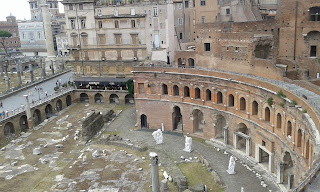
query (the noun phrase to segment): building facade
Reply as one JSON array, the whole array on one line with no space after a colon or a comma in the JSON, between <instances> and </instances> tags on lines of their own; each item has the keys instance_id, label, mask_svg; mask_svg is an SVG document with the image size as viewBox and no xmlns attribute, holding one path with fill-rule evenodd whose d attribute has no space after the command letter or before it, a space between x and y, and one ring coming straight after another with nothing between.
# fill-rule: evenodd
<instances>
[{"instance_id":1,"label":"building facade","mask_svg":"<svg viewBox=\"0 0 320 192\"><path fill-rule=\"evenodd\" d=\"M0 24L0 30L3 31L7 31L13 35L9 38L4 39L5 46L10 49L16 49L21 47L20 41L18 27L18 25L16 21L16 17L12 15L11 15L7 17L6 16L6 21L1 21ZM3 49L2 46L1 49Z\"/></svg>"}]
</instances>

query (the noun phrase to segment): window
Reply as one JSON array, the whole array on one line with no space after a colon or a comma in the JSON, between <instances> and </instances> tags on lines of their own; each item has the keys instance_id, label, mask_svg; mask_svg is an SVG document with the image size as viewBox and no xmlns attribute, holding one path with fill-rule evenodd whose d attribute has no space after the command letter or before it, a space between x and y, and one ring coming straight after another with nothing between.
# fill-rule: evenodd
<instances>
[{"instance_id":1,"label":"window","mask_svg":"<svg viewBox=\"0 0 320 192\"><path fill-rule=\"evenodd\" d=\"M85 19L81 19L81 28L85 28L86 26L86 20Z\"/></svg>"},{"instance_id":2,"label":"window","mask_svg":"<svg viewBox=\"0 0 320 192\"><path fill-rule=\"evenodd\" d=\"M103 26L102 21L98 21L98 26L100 30Z\"/></svg>"},{"instance_id":3,"label":"window","mask_svg":"<svg viewBox=\"0 0 320 192\"><path fill-rule=\"evenodd\" d=\"M54 7L57 8L57 3L56 4L55 2Z\"/></svg>"},{"instance_id":4,"label":"window","mask_svg":"<svg viewBox=\"0 0 320 192\"><path fill-rule=\"evenodd\" d=\"M226 50L229 51L229 47L226 47Z\"/></svg>"},{"instance_id":5,"label":"window","mask_svg":"<svg viewBox=\"0 0 320 192\"><path fill-rule=\"evenodd\" d=\"M153 16L156 17L158 16L158 8L157 7L153 7Z\"/></svg>"},{"instance_id":6,"label":"window","mask_svg":"<svg viewBox=\"0 0 320 192\"><path fill-rule=\"evenodd\" d=\"M210 43L204 43L204 47L205 51L210 51Z\"/></svg>"},{"instance_id":7,"label":"window","mask_svg":"<svg viewBox=\"0 0 320 192\"><path fill-rule=\"evenodd\" d=\"M136 26L135 20L131 20L131 27L133 28L137 27Z\"/></svg>"},{"instance_id":8,"label":"window","mask_svg":"<svg viewBox=\"0 0 320 192\"><path fill-rule=\"evenodd\" d=\"M102 12L99 8L97 11L97 15L100 16L102 16Z\"/></svg>"},{"instance_id":9,"label":"window","mask_svg":"<svg viewBox=\"0 0 320 192\"><path fill-rule=\"evenodd\" d=\"M83 10L83 4L79 4L79 10Z\"/></svg>"},{"instance_id":10,"label":"window","mask_svg":"<svg viewBox=\"0 0 320 192\"><path fill-rule=\"evenodd\" d=\"M179 35L179 39L183 39L183 33L180 33Z\"/></svg>"},{"instance_id":11,"label":"window","mask_svg":"<svg viewBox=\"0 0 320 192\"><path fill-rule=\"evenodd\" d=\"M41 34L42 33L38 32L38 38L41 39Z\"/></svg>"},{"instance_id":12,"label":"window","mask_svg":"<svg viewBox=\"0 0 320 192\"><path fill-rule=\"evenodd\" d=\"M114 25L115 23L115 28L119 28L119 24L118 20L115 20L115 21Z\"/></svg>"},{"instance_id":13,"label":"window","mask_svg":"<svg viewBox=\"0 0 320 192\"><path fill-rule=\"evenodd\" d=\"M189 8L189 1L187 0L185 2L185 8Z\"/></svg>"},{"instance_id":14,"label":"window","mask_svg":"<svg viewBox=\"0 0 320 192\"><path fill-rule=\"evenodd\" d=\"M311 46L310 49L310 57L316 57L317 55L317 46Z\"/></svg>"},{"instance_id":15,"label":"window","mask_svg":"<svg viewBox=\"0 0 320 192\"><path fill-rule=\"evenodd\" d=\"M201 6L205 6L206 4L206 0L201 0L200 3Z\"/></svg>"},{"instance_id":16,"label":"window","mask_svg":"<svg viewBox=\"0 0 320 192\"><path fill-rule=\"evenodd\" d=\"M220 0L217 0L217 4L220 5Z\"/></svg>"},{"instance_id":17,"label":"window","mask_svg":"<svg viewBox=\"0 0 320 192\"><path fill-rule=\"evenodd\" d=\"M69 4L69 10L73 10L73 5L71 4Z\"/></svg>"},{"instance_id":18,"label":"window","mask_svg":"<svg viewBox=\"0 0 320 192\"><path fill-rule=\"evenodd\" d=\"M36 2L35 4L35 8L37 8L38 7Z\"/></svg>"},{"instance_id":19,"label":"window","mask_svg":"<svg viewBox=\"0 0 320 192\"><path fill-rule=\"evenodd\" d=\"M106 41L105 34L98 34L99 42L99 44L105 44Z\"/></svg>"},{"instance_id":20,"label":"window","mask_svg":"<svg viewBox=\"0 0 320 192\"><path fill-rule=\"evenodd\" d=\"M320 7L313 7L308 10L310 15L310 16L309 20L312 21L320 21Z\"/></svg>"},{"instance_id":21,"label":"window","mask_svg":"<svg viewBox=\"0 0 320 192\"><path fill-rule=\"evenodd\" d=\"M201 18L202 23L205 23L205 16L202 16L202 20Z\"/></svg>"},{"instance_id":22,"label":"window","mask_svg":"<svg viewBox=\"0 0 320 192\"><path fill-rule=\"evenodd\" d=\"M182 9L182 3L178 3L178 8L181 9Z\"/></svg>"},{"instance_id":23,"label":"window","mask_svg":"<svg viewBox=\"0 0 320 192\"><path fill-rule=\"evenodd\" d=\"M144 94L145 93L144 84L145 83L138 83L138 89L140 94Z\"/></svg>"},{"instance_id":24,"label":"window","mask_svg":"<svg viewBox=\"0 0 320 192\"><path fill-rule=\"evenodd\" d=\"M228 7L226 10L226 15L229 15L230 13L230 9Z\"/></svg>"},{"instance_id":25,"label":"window","mask_svg":"<svg viewBox=\"0 0 320 192\"><path fill-rule=\"evenodd\" d=\"M178 25L183 25L183 18L178 18Z\"/></svg>"},{"instance_id":26,"label":"window","mask_svg":"<svg viewBox=\"0 0 320 192\"><path fill-rule=\"evenodd\" d=\"M33 4L31 4L31 8L33 9Z\"/></svg>"},{"instance_id":27,"label":"window","mask_svg":"<svg viewBox=\"0 0 320 192\"><path fill-rule=\"evenodd\" d=\"M75 29L75 20L70 20L71 25L71 29Z\"/></svg>"},{"instance_id":28,"label":"window","mask_svg":"<svg viewBox=\"0 0 320 192\"><path fill-rule=\"evenodd\" d=\"M53 6L51 2L50 4L50 8L53 8Z\"/></svg>"},{"instance_id":29,"label":"window","mask_svg":"<svg viewBox=\"0 0 320 192\"><path fill-rule=\"evenodd\" d=\"M132 42L133 45L137 44L138 35L136 34L131 34Z\"/></svg>"},{"instance_id":30,"label":"window","mask_svg":"<svg viewBox=\"0 0 320 192\"><path fill-rule=\"evenodd\" d=\"M239 47L235 47L235 52L238 52L239 51Z\"/></svg>"},{"instance_id":31,"label":"window","mask_svg":"<svg viewBox=\"0 0 320 192\"><path fill-rule=\"evenodd\" d=\"M116 44L120 44L121 42L121 34L115 34L115 40Z\"/></svg>"},{"instance_id":32,"label":"window","mask_svg":"<svg viewBox=\"0 0 320 192\"><path fill-rule=\"evenodd\" d=\"M135 10L136 9L132 8L130 10L130 15L135 15Z\"/></svg>"}]
</instances>

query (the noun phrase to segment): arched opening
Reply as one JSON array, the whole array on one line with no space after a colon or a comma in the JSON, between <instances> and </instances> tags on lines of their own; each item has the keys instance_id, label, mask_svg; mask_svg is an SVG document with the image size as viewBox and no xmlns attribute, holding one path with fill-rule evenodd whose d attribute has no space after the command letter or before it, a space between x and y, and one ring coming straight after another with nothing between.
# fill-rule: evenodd
<instances>
[{"instance_id":1,"label":"arched opening","mask_svg":"<svg viewBox=\"0 0 320 192\"><path fill-rule=\"evenodd\" d=\"M302 133L301 129L299 129L298 132L297 143L297 147L301 147Z\"/></svg>"},{"instance_id":2,"label":"arched opening","mask_svg":"<svg viewBox=\"0 0 320 192\"><path fill-rule=\"evenodd\" d=\"M80 96L80 102L89 102L89 98L87 94L85 93L81 93Z\"/></svg>"},{"instance_id":3,"label":"arched opening","mask_svg":"<svg viewBox=\"0 0 320 192\"><path fill-rule=\"evenodd\" d=\"M199 88L195 88L195 99L200 99L201 95L201 92Z\"/></svg>"},{"instance_id":4,"label":"arched opening","mask_svg":"<svg viewBox=\"0 0 320 192\"><path fill-rule=\"evenodd\" d=\"M207 89L206 92L206 101L211 101L212 100L211 97L211 90Z\"/></svg>"},{"instance_id":5,"label":"arched opening","mask_svg":"<svg viewBox=\"0 0 320 192\"><path fill-rule=\"evenodd\" d=\"M95 93L94 100L95 98L95 103L104 103L104 96L103 98L102 94L98 93L96 95Z\"/></svg>"},{"instance_id":6,"label":"arched opening","mask_svg":"<svg viewBox=\"0 0 320 192\"><path fill-rule=\"evenodd\" d=\"M15 131L13 123L9 122L5 124L4 129L4 134L7 140L8 138L8 140L14 137L15 135Z\"/></svg>"},{"instance_id":7,"label":"arched opening","mask_svg":"<svg viewBox=\"0 0 320 192\"><path fill-rule=\"evenodd\" d=\"M241 97L240 100L240 110L245 111L246 109L246 102L245 98Z\"/></svg>"},{"instance_id":8,"label":"arched opening","mask_svg":"<svg viewBox=\"0 0 320 192\"><path fill-rule=\"evenodd\" d=\"M109 103L112 104L119 104L119 99L118 95L114 94L111 94L109 98Z\"/></svg>"},{"instance_id":9,"label":"arched opening","mask_svg":"<svg viewBox=\"0 0 320 192\"><path fill-rule=\"evenodd\" d=\"M247 141L249 138L249 131L247 127L244 123L240 123L238 126L238 132L236 134L236 149L238 149L243 152L246 153L247 153L247 151L250 146L250 143L248 147L247 145ZM248 153L247 155L249 155Z\"/></svg>"},{"instance_id":10,"label":"arched opening","mask_svg":"<svg viewBox=\"0 0 320 192\"><path fill-rule=\"evenodd\" d=\"M173 88L173 95L175 96L179 96L179 87L176 85L174 85Z\"/></svg>"},{"instance_id":11,"label":"arched opening","mask_svg":"<svg viewBox=\"0 0 320 192\"><path fill-rule=\"evenodd\" d=\"M289 152L285 152L285 154L283 158L284 169L283 174L283 184L288 184L288 176L289 174L293 175L294 171L293 173L293 162L291 156Z\"/></svg>"},{"instance_id":12,"label":"arched opening","mask_svg":"<svg viewBox=\"0 0 320 192\"><path fill-rule=\"evenodd\" d=\"M252 106L252 115L258 115L258 103L255 101L253 101Z\"/></svg>"},{"instance_id":13,"label":"arched opening","mask_svg":"<svg viewBox=\"0 0 320 192\"><path fill-rule=\"evenodd\" d=\"M280 113L278 113L277 116L277 126L275 126L279 129L281 129L282 122L282 118Z\"/></svg>"},{"instance_id":14,"label":"arched opening","mask_svg":"<svg viewBox=\"0 0 320 192\"><path fill-rule=\"evenodd\" d=\"M22 115L20 118L19 123L21 132L27 132L29 128L28 126L27 117L26 115Z\"/></svg>"},{"instance_id":15,"label":"arched opening","mask_svg":"<svg viewBox=\"0 0 320 192\"><path fill-rule=\"evenodd\" d=\"M141 124L141 128L148 128L147 117L145 114L143 114L140 116Z\"/></svg>"},{"instance_id":16,"label":"arched opening","mask_svg":"<svg viewBox=\"0 0 320 192\"><path fill-rule=\"evenodd\" d=\"M58 112L62 110L62 102L59 98L59 100L57 100L56 105L56 111L58 111Z\"/></svg>"},{"instance_id":17,"label":"arched opening","mask_svg":"<svg viewBox=\"0 0 320 192\"><path fill-rule=\"evenodd\" d=\"M190 97L190 91L189 87L185 86L184 89L184 97Z\"/></svg>"},{"instance_id":18,"label":"arched opening","mask_svg":"<svg viewBox=\"0 0 320 192\"><path fill-rule=\"evenodd\" d=\"M51 104L48 104L45 108L46 117L47 119L53 116L53 112Z\"/></svg>"},{"instance_id":19,"label":"arched opening","mask_svg":"<svg viewBox=\"0 0 320 192\"><path fill-rule=\"evenodd\" d=\"M166 84L162 84L162 94L164 95L168 95L168 88Z\"/></svg>"},{"instance_id":20,"label":"arched opening","mask_svg":"<svg viewBox=\"0 0 320 192\"><path fill-rule=\"evenodd\" d=\"M41 118L41 114L40 110L36 109L33 114L33 119L35 127L36 126L40 124L42 119Z\"/></svg>"},{"instance_id":21,"label":"arched opening","mask_svg":"<svg viewBox=\"0 0 320 192\"><path fill-rule=\"evenodd\" d=\"M266 107L265 110L265 121L270 122L270 111L269 107Z\"/></svg>"},{"instance_id":22,"label":"arched opening","mask_svg":"<svg viewBox=\"0 0 320 192\"><path fill-rule=\"evenodd\" d=\"M223 102L223 97L222 92L218 91L217 94L217 104L222 104Z\"/></svg>"},{"instance_id":23,"label":"arched opening","mask_svg":"<svg viewBox=\"0 0 320 192\"><path fill-rule=\"evenodd\" d=\"M69 106L72 104L71 97L69 94L66 98L66 105Z\"/></svg>"},{"instance_id":24,"label":"arched opening","mask_svg":"<svg viewBox=\"0 0 320 192\"><path fill-rule=\"evenodd\" d=\"M291 121L288 121L287 124L287 135L290 139L292 135L292 125Z\"/></svg>"},{"instance_id":25,"label":"arched opening","mask_svg":"<svg viewBox=\"0 0 320 192\"><path fill-rule=\"evenodd\" d=\"M234 96L231 94L229 94L228 99L228 106L230 107L234 107Z\"/></svg>"},{"instance_id":26,"label":"arched opening","mask_svg":"<svg viewBox=\"0 0 320 192\"><path fill-rule=\"evenodd\" d=\"M189 58L188 61L189 64L189 68L194 68L195 67L195 63L193 58Z\"/></svg>"},{"instance_id":27,"label":"arched opening","mask_svg":"<svg viewBox=\"0 0 320 192\"><path fill-rule=\"evenodd\" d=\"M193 127L194 133L203 133L203 129L204 123L203 113L200 110L196 109L195 110L194 109L192 113L193 117Z\"/></svg>"},{"instance_id":28,"label":"arched opening","mask_svg":"<svg viewBox=\"0 0 320 192\"><path fill-rule=\"evenodd\" d=\"M135 102L134 101L134 97L132 95L128 94L125 96L125 104L134 104Z\"/></svg>"},{"instance_id":29,"label":"arched opening","mask_svg":"<svg viewBox=\"0 0 320 192\"><path fill-rule=\"evenodd\" d=\"M215 124L215 139L222 140L224 140L224 132L223 130L226 126L226 121L225 117L221 115L217 115L216 119L217 119L216 123Z\"/></svg>"},{"instance_id":30,"label":"arched opening","mask_svg":"<svg viewBox=\"0 0 320 192\"><path fill-rule=\"evenodd\" d=\"M182 58L178 58L178 67L183 67L181 68L185 67L183 63L183 62Z\"/></svg>"},{"instance_id":31,"label":"arched opening","mask_svg":"<svg viewBox=\"0 0 320 192\"><path fill-rule=\"evenodd\" d=\"M172 117L173 125L173 130L177 130L182 131L183 129L182 115L181 112L180 107L176 106L173 109Z\"/></svg>"}]
</instances>

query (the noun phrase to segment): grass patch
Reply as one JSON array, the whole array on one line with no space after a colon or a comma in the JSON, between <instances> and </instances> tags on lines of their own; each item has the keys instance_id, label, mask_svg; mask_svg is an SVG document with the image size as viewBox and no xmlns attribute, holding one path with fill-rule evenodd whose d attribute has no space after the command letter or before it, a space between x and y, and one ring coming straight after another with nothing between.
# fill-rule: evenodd
<instances>
[{"instance_id":1,"label":"grass patch","mask_svg":"<svg viewBox=\"0 0 320 192\"><path fill-rule=\"evenodd\" d=\"M197 184L203 184L207 185L208 189L208 191L220 192L225 191L213 181L215 180L214 176L211 173L206 170L206 167L201 167L203 166L199 163L182 163L178 165L178 166L181 171L187 179L188 185L189 186L191 187Z\"/></svg>"},{"instance_id":2,"label":"grass patch","mask_svg":"<svg viewBox=\"0 0 320 192\"><path fill-rule=\"evenodd\" d=\"M127 109L131 107L131 105L117 105L112 109L116 112L118 112L118 111Z\"/></svg>"}]
</instances>

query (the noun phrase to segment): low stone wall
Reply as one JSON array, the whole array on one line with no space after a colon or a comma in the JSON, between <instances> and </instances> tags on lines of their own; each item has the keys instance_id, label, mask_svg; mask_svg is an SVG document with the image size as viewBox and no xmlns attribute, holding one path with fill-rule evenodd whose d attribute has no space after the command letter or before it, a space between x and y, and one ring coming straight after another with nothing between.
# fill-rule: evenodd
<instances>
[{"instance_id":1,"label":"low stone wall","mask_svg":"<svg viewBox=\"0 0 320 192\"><path fill-rule=\"evenodd\" d=\"M104 125L105 122L110 121L110 119L112 119L114 115L114 111L112 110L110 110L104 113L98 112L99 113L94 112L92 113L88 116L86 118L83 122L82 125L82 131L83 137L82 135L83 141L87 142L88 141L101 130Z\"/></svg>"}]
</instances>

